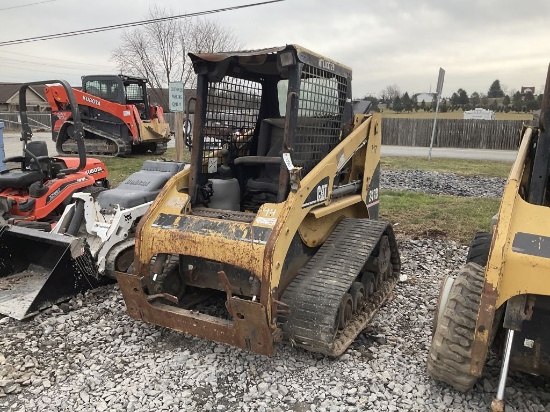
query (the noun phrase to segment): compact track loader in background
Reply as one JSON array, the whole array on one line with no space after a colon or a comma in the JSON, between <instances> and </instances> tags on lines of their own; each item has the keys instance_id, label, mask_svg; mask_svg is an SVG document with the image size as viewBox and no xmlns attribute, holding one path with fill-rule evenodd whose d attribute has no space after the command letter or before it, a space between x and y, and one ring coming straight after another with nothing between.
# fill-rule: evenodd
<instances>
[{"instance_id":1,"label":"compact track loader in background","mask_svg":"<svg viewBox=\"0 0 550 412\"><path fill-rule=\"evenodd\" d=\"M162 107L150 104L145 79L122 75L95 75L82 77L82 90L73 89L80 112L85 134L84 139L87 153L108 156L124 156L133 153L143 153L150 152L155 155L163 154L167 149L167 143L170 139L170 126L165 120ZM76 141L71 138L71 131L74 126L67 94L62 87L53 85L45 87L45 93L52 110L52 136L59 154L77 153Z\"/></svg>"},{"instance_id":2,"label":"compact track loader in background","mask_svg":"<svg viewBox=\"0 0 550 412\"><path fill-rule=\"evenodd\" d=\"M190 55L198 80L190 169L179 173L168 182L138 226L133 273L115 273L131 317L267 355L273 354L275 343L285 341L308 350L335 356L343 353L388 297L399 276L400 260L391 224L378 221L381 129L378 115L352 115L351 69L299 46L288 46L254 51ZM206 146L216 124L222 125L228 116L239 121L238 133L214 133L222 142L222 148ZM179 271L172 270L174 260L179 262ZM225 304L215 308L216 300Z\"/></svg>"},{"instance_id":3,"label":"compact track loader in background","mask_svg":"<svg viewBox=\"0 0 550 412\"><path fill-rule=\"evenodd\" d=\"M453 277L446 277L442 284L435 316L434 331L428 362L428 371L431 376L464 392L472 388L482 372L490 346L495 341L504 341L501 374L496 397L492 404L493 411L502 411L506 379L509 368L533 374L550 376L550 270L550 66L549 68L539 123L523 128L518 154L506 184L497 218L491 233L477 233L467 257L467 264Z\"/></svg>"}]
</instances>

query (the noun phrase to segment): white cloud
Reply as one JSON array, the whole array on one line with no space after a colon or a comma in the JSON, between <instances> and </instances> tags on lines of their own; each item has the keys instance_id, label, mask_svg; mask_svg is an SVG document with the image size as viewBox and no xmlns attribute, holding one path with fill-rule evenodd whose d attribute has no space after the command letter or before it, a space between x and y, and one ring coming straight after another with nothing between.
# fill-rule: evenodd
<instances>
[{"instance_id":1,"label":"white cloud","mask_svg":"<svg viewBox=\"0 0 550 412\"><path fill-rule=\"evenodd\" d=\"M451 94L460 87L468 91L486 92L492 82L497 78L510 89L518 89L523 85L534 85L538 90L544 82L550 55L547 18L550 13L550 3L546 0L532 0L527 4L511 0L487 0L482 2L471 0L424 0L408 1L386 0L352 0L336 2L332 0L289 0L279 3L212 15L220 23L233 29L247 49L297 43L352 67L354 72L354 94L378 93L389 84L398 84L403 92L415 93L435 88L439 66L446 69L445 94ZM0 81L19 81L44 79L48 77L63 77L77 85L82 74L116 71L109 59L113 49L119 45L120 30L102 33L0 48ZM159 3L145 0L125 1L96 0L92 2L56 1L25 8L1 11L3 40L22 38L140 20L146 18L149 6ZM192 12L244 4L236 1L220 0L206 2L167 0L161 3L176 13ZM6 52L14 52L49 58L39 60ZM32 63L17 62L12 59L28 61Z\"/></svg>"}]
</instances>

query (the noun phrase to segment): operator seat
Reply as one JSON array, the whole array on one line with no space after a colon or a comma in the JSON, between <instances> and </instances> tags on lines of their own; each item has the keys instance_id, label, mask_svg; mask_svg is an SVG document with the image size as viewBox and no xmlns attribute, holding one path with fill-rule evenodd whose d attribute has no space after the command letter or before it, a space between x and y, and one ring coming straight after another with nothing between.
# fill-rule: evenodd
<instances>
[{"instance_id":1,"label":"operator seat","mask_svg":"<svg viewBox=\"0 0 550 412\"><path fill-rule=\"evenodd\" d=\"M140 171L133 173L114 189L106 190L99 193L97 200L102 210L110 211L113 205L118 205L124 209L130 208L153 201L170 178L177 173L183 170L187 164L186 162L180 162L158 161L146 160Z\"/></svg>"},{"instance_id":2,"label":"operator seat","mask_svg":"<svg viewBox=\"0 0 550 412\"><path fill-rule=\"evenodd\" d=\"M258 177L248 179L246 183L246 189L250 192L267 192L277 195L279 188L279 181L280 167L282 160L281 154L283 146L284 136L285 118L267 118L262 120L259 133L258 140L257 156L243 156L235 159L235 165L240 165L263 166L260 171Z\"/></svg>"},{"instance_id":3,"label":"operator seat","mask_svg":"<svg viewBox=\"0 0 550 412\"><path fill-rule=\"evenodd\" d=\"M49 175L49 162L46 162L46 171L42 162L37 165L33 158L25 152L23 156L16 156L4 159L3 163L21 163L21 170L6 170L0 174L0 188L6 188L23 189L27 188L33 183L44 180ZM47 145L44 141L27 142L26 149L40 159L49 159Z\"/></svg>"}]
</instances>

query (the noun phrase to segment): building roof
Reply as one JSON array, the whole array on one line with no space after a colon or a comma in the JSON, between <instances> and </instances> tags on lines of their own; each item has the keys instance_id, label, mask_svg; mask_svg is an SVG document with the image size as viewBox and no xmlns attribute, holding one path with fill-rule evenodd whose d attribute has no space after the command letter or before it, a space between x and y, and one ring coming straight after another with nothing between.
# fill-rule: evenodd
<instances>
[{"instance_id":1,"label":"building roof","mask_svg":"<svg viewBox=\"0 0 550 412\"><path fill-rule=\"evenodd\" d=\"M417 98L417 102L420 103L423 101L426 103L430 103L431 102L435 99L435 94L433 93L424 92L420 93L417 93L412 96Z\"/></svg>"},{"instance_id":2,"label":"building roof","mask_svg":"<svg viewBox=\"0 0 550 412\"><path fill-rule=\"evenodd\" d=\"M20 87L24 83L8 83L0 82L0 103L5 103L13 97L17 95ZM39 96L41 97L44 102L46 102L46 99L43 86L34 86L29 88Z\"/></svg>"}]
</instances>

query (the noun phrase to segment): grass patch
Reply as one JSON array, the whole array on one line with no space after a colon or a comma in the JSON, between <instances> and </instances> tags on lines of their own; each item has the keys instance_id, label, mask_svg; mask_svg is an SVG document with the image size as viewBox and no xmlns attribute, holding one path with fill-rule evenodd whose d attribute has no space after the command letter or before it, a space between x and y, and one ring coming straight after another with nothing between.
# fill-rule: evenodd
<instances>
[{"instance_id":1,"label":"grass patch","mask_svg":"<svg viewBox=\"0 0 550 412\"><path fill-rule=\"evenodd\" d=\"M435 171L445 173L453 173L465 176L471 176L475 175L493 177L508 177L510 170L512 166L512 162L502 162L439 158L433 158L430 160L420 157L381 157L381 165L384 170L424 170Z\"/></svg>"},{"instance_id":2,"label":"grass patch","mask_svg":"<svg viewBox=\"0 0 550 412\"><path fill-rule=\"evenodd\" d=\"M498 211L500 200L491 198L463 198L445 195L432 195L414 192L381 190L381 200L380 219L394 223L396 233L409 237L438 237L455 240L468 245L475 232L489 229L491 217ZM389 157L381 159L383 168L390 170L407 170L411 169L430 170L467 175L478 175L506 177L512 164L503 162L485 162L455 159L440 159L436 158L431 160L413 157ZM153 155L136 155L126 158L102 158L108 169L112 188L116 186L132 173L139 170L145 160L161 158ZM171 148L162 156L168 160L175 160L175 149ZM185 150L184 159L189 162L189 152Z\"/></svg>"},{"instance_id":3,"label":"grass patch","mask_svg":"<svg viewBox=\"0 0 550 412\"><path fill-rule=\"evenodd\" d=\"M167 160L175 160L176 156L175 149L170 147L163 156L155 156L150 154L138 155L133 155L130 157L121 158L107 157L101 157L100 160L102 160L106 166L109 173L109 179L112 187L116 187L127 177L131 174L141 169L143 163L147 160L155 160L163 158ZM189 162L190 156L188 150L184 150L184 160Z\"/></svg>"},{"instance_id":4,"label":"grass patch","mask_svg":"<svg viewBox=\"0 0 550 412\"><path fill-rule=\"evenodd\" d=\"M468 245L476 231L489 230L492 216L497 213L500 203L500 199L486 198L462 198L445 195L433 195L403 191L382 190L380 201L380 219L391 222L396 232L409 237L441 237L455 240Z\"/></svg>"}]
</instances>

